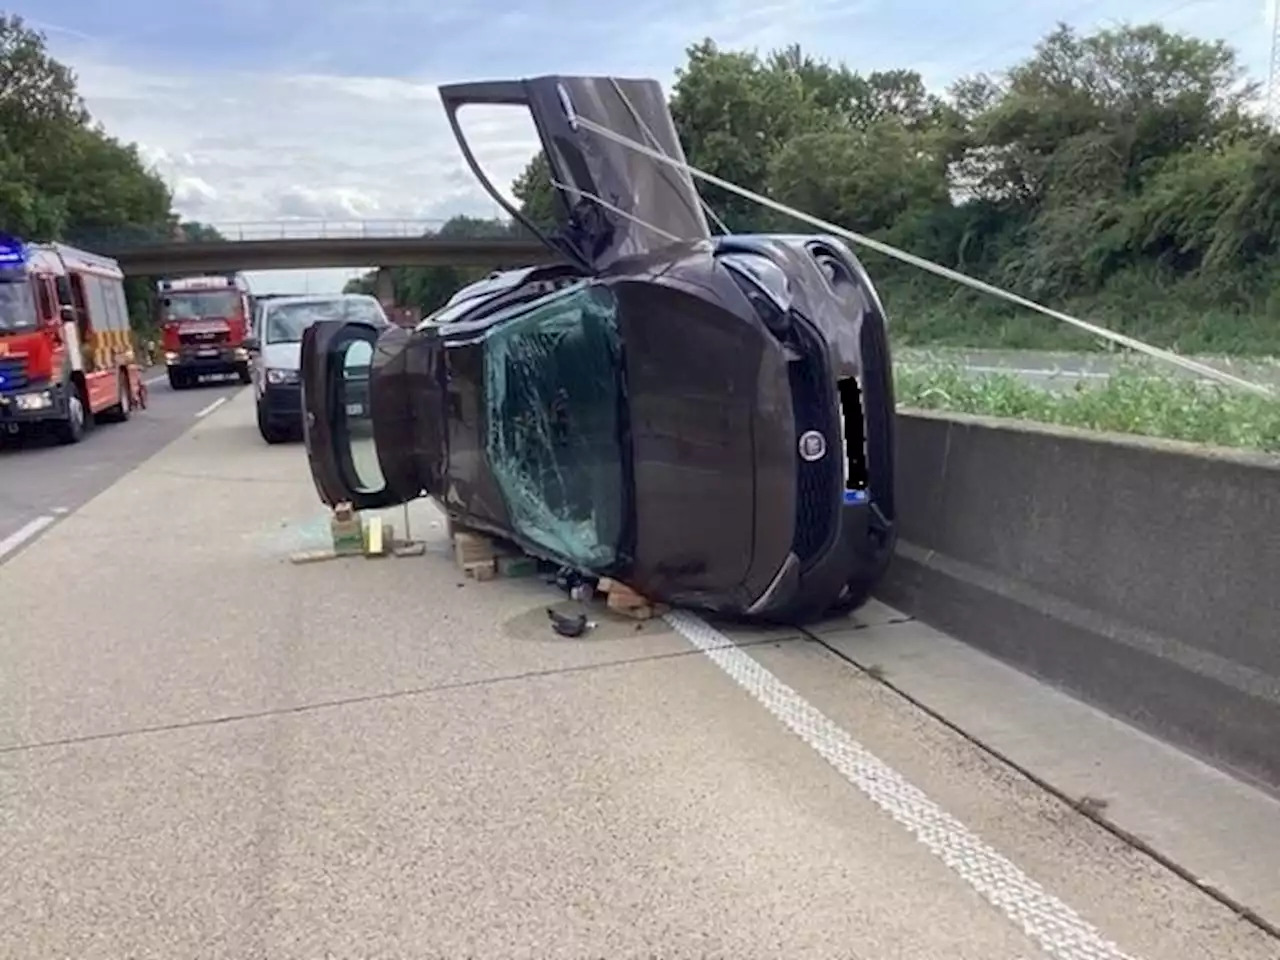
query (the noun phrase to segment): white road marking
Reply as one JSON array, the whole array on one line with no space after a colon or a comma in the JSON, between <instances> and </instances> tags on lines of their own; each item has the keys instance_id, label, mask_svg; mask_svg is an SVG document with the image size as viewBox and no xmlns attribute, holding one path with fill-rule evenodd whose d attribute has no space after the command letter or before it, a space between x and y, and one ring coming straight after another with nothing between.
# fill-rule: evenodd
<instances>
[{"instance_id":1,"label":"white road marking","mask_svg":"<svg viewBox=\"0 0 1280 960\"><path fill-rule=\"evenodd\" d=\"M167 379L167 374L149 378L143 381L144 384L148 386L154 384L159 383Z\"/></svg>"},{"instance_id":2,"label":"white road marking","mask_svg":"<svg viewBox=\"0 0 1280 960\"><path fill-rule=\"evenodd\" d=\"M56 516L60 516L68 514L70 512L68 508L62 507L56 507L51 509L51 513Z\"/></svg>"},{"instance_id":3,"label":"white road marking","mask_svg":"<svg viewBox=\"0 0 1280 960\"><path fill-rule=\"evenodd\" d=\"M698 617L680 610L665 615L666 621L821 756L851 784L905 828L991 904L1002 912L1056 960L1134 960L1062 901L1056 898L873 754L724 635Z\"/></svg>"},{"instance_id":4,"label":"white road marking","mask_svg":"<svg viewBox=\"0 0 1280 960\"><path fill-rule=\"evenodd\" d=\"M37 536L50 526L56 522L55 516L43 515L32 520L16 531L0 541L0 560L4 559L9 555Z\"/></svg>"},{"instance_id":5,"label":"white road marking","mask_svg":"<svg viewBox=\"0 0 1280 960\"><path fill-rule=\"evenodd\" d=\"M220 397L195 414L195 418L199 419L208 415L228 401L226 397Z\"/></svg>"}]
</instances>

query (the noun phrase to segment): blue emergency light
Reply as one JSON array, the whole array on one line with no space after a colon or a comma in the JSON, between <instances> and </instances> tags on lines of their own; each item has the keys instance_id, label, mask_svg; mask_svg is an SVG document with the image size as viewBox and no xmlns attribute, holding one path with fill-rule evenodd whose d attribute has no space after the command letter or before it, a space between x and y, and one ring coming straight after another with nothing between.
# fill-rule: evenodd
<instances>
[{"instance_id":1,"label":"blue emergency light","mask_svg":"<svg viewBox=\"0 0 1280 960\"><path fill-rule=\"evenodd\" d=\"M20 239L0 232L0 267L19 267L24 266L28 263L27 245Z\"/></svg>"}]
</instances>

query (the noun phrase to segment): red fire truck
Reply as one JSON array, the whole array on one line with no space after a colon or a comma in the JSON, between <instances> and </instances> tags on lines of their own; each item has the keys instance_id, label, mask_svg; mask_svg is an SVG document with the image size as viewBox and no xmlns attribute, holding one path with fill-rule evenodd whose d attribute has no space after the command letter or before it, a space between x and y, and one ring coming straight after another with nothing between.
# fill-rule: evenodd
<instances>
[{"instance_id":1,"label":"red fire truck","mask_svg":"<svg viewBox=\"0 0 1280 960\"><path fill-rule=\"evenodd\" d=\"M96 422L127 420L134 408L145 404L145 391L136 359L121 271L116 261L61 244L36 245L0 233L0 430L14 435L25 427L50 427L63 443L77 443Z\"/></svg>"},{"instance_id":2,"label":"red fire truck","mask_svg":"<svg viewBox=\"0 0 1280 960\"><path fill-rule=\"evenodd\" d=\"M226 276L205 276L160 280L158 286L158 317L170 385L176 390L192 386L203 376L236 374L242 383L251 383L249 356L243 345L248 332L253 306L248 284L240 274Z\"/></svg>"}]
</instances>

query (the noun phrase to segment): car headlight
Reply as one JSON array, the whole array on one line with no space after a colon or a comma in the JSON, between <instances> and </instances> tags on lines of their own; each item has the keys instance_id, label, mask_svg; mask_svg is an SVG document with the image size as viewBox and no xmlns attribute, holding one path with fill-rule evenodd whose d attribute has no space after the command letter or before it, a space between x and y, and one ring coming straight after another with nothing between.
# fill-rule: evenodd
<instances>
[{"instance_id":1,"label":"car headlight","mask_svg":"<svg viewBox=\"0 0 1280 960\"><path fill-rule=\"evenodd\" d=\"M31 392L14 396L14 403L19 410L30 411L45 409L53 405L52 394L48 391Z\"/></svg>"},{"instance_id":2,"label":"car headlight","mask_svg":"<svg viewBox=\"0 0 1280 960\"><path fill-rule=\"evenodd\" d=\"M295 384L299 382L299 374L298 370L269 369L266 372L266 379L268 384L277 385Z\"/></svg>"}]
</instances>

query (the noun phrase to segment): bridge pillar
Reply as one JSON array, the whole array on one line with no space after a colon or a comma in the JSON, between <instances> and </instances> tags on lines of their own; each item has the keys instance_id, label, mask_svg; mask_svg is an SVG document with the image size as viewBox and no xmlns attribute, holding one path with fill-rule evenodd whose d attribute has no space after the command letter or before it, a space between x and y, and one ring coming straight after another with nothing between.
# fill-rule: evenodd
<instances>
[{"instance_id":1,"label":"bridge pillar","mask_svg":"<svg viewBox=\"0 0 1280 960\"><path fill-rule=\"evenodd\" d=\"M389 311L395 307L394 277L391 268L381 267L377 270L374 287L374 295L382 304L385 310Z\"/></svg>"}]
</instances>

